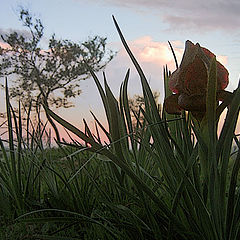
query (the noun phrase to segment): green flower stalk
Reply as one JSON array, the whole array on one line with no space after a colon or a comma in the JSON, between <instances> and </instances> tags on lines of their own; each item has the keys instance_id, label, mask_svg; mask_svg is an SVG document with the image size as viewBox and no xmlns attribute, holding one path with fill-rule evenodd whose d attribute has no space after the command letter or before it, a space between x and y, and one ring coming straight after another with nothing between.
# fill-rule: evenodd
<instances>
[{"instance_id":1,"label":"green flower stalk","mask_svg":"<svg viewBox=\"0 0 240 240\"><path fill-rule=\"evenodd\" d=\"M179 68L170 75L169 82L169 89L174 93L165 99L164 104L166 112L170 114L181 114L183 110L190 112L196 121L202 143L199 147L199 159L201 167L203 190L203 195L207 196L208 189L207 188L211 173L212 164L217 164L213 161L215 157L214 150L216 148L217 130L217 122L218 118L216 115L216 109L220 101L224 101L231 93L224 90L227 86L229 82L228 75L229 75L227 70L220 62L216 61L216 57L212 52L198 44L193 44L190 40L186 41L184 54Z\"/></svg>"}]
</instances>

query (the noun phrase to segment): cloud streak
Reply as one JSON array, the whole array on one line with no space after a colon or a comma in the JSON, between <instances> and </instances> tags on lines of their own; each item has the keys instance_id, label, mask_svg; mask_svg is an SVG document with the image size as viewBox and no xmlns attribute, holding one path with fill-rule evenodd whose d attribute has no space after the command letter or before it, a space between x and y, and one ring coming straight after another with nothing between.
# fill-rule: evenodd
<instances>
[{"instance_id":1,"label":"cloud streak","mask_svg":"<svg viewBox=\"0 0 240 240\"><path fill-rule=\"evenodd\" d=\"M169 29L192 29L204 31L220 30L231 31L240 30L240 20L239 16L240 8L240 0L204 0L200 1L184 0L177 0L179 1L171 0L103 0L103 2L108 5L113 5L139 11L140 10L146 13L146 14L154 12L154 14L162 18L163 21L169 25ZM96 2L96 0L92 0L90 1Z\"/></svg>"},{"instance_id":2,"label":"cloud streak","mask_svg":"<svg viewBox=\"0 0 240 240\"><path fill-rule=\"evenodd\" d=\"M11 33L18 32L16 33L20 36L21 35L25 37L26 38L31 38L31 34L27 31L25 30L21 30L9 28L5 29L4 28L0 28L0 35L1 36L0 38L0 42L4 42L3 41L2 36L4 38L8 35L10 35Z\"/></svg>"}]
</instances>

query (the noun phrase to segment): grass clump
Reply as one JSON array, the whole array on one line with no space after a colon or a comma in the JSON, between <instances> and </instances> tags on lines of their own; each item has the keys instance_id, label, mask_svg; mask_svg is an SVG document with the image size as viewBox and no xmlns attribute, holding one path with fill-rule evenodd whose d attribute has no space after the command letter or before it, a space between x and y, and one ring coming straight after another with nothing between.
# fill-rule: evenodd
<instances>
[{"instance_id":1,"label":"grass clump","mask_svg":"<svg viewBox=\"0 0 240 240\"><path fill-rule=\"evenodd\" d=\"M180 115L169 115L164 109L160 111L143 72L128 46L115 20L120 37L139 74L144 98L144 107L131 113L129 106L127 88L130 75L128 70L121 86L119 100L115 98L104 75L104 87L100 83L98 77L90 70L100 94L105 110L108 128L104 128L96 116L92 114L96 122L96 136L84 120L85 131L81 131L45 106L45 110L49 117L53 119L78 138L70 143L58 142L58 148L45 148L41 140L46 131L46 127L41 121L33 128L28 127L24 135L20 110L18 118L12 109L7 92L8 128L9 135L8 147L0 140L2 155L0 177L0 200L4 207L0 211L5 228L1 233L3 237L8 233L19 235L19 239L55 239L147 239L151 240L158 239L180 240L193 239L209 239L236 240L240 238L239 216L240 208L239 174L240 163L239 141L235 133L239 110L240 88L236 89L229 99L216 106L216 60L212 59L208 80L211 88L207 93L206 117L199 123L190 113L182 111ZM219 135L217 133L218 119L224 109L228 112ZM171 73L165 68L164 79L167 86ZM109 143L102 143L99 131L106 135ZM30 117L28 117L26 126L30 126ZM235 146L235 152L232 157L233 142ZM170 93L166 86L166 96Z\"/></svg>"}]
</instances>

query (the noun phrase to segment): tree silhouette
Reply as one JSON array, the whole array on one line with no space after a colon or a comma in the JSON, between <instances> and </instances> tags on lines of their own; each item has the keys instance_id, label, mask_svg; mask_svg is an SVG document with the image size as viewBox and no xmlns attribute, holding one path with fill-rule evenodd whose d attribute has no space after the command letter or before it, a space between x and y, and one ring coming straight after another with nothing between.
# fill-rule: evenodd
<instances>
[{"instance_id":1,"label":"tree silhouette","mask_svg":"<svg viewBox=\"0 0 240 240\"><path fill-rule=\"evenodd\" d=\"M69 99L80 95L81 91L80 86L80 81L89 78L89 68L94 71L98 71L104 68L109 61L114 57L114 52L106 50L106 38L95 36L82 43L75 43L69 40L57 40L53 33L48 42L48 48L45 50L41 48L40 43L43 37L44 32L44 28L40 19L33 18L29 11L22 9L20 12L20 20L27 29L27 34L21 34L14 32L8 35L1 37L8 47L0 48L0 77L6 76L11 77L11 85L9 89L10 97L20 99L25 106L31 102L36 105L40 104L44 100L49 105L57 107L69 107L73 106Z\"/></svg>"},{"instance_id":2,"label":"tree silhouette","mask_svg":"<svg viewBox=\"0 0 240 240\"><path fill-rule=\"evenodd\" d=\"M27 33L18 33L17 31L1 36L4 42L4 47L0 47L0 77L6 77L10 78L9 94L11 98L20 100L24 106L34 106L39 109L43 103L48 106L68 108L74 106L69 100L81 94L80 81L87 79L90 75L90 69L96 72L104 68L109 61L113 58L114 54L112 51L106 49L106 38L95 36L81 43L76 43L69 40L58 40L53 33L48 42L48 46L46 50L41 47L41 41L44 35L44 27L40 19L33 17L29 11L22 8L19 12L20 20L27 30ZM55 131L58 140L60 139L57 128L52 120L48 118Z\"/></svg>"}]
</instances>

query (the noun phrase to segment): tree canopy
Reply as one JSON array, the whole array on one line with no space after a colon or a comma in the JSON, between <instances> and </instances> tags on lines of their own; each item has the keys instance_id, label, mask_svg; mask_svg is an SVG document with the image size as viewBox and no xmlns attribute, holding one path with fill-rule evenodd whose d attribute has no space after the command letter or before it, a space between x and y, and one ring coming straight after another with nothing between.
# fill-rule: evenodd
<instances>
[{"instance_id":1,"label":"tree canopy","mask_svg":"<svg viewBox=\"0 0 240 240\"><path fill-rule=\"evenodd\" d=\"M22 9L19 11L20 20L27 30L27 34L19 33L16 31L1 37L5 44L5 47L0 47L0 77L7 77L11 79L9 90L11 98L20 99L22 103L26 106L31 102L38 106L43 100L49 105L57 107L69 107L73 106L69 99L80 95L81 91L80 84L80 80L87 79L90 75L90 69L96 72L104 68L109 61L113 58L114 54L112 51L106 49L106 38L98 36L89 37L87 41L76 43L70 40L57 39L54 33L49 39L47 49L44 49L40 46L44 36L44 27L40 18L34 18L28 10Z\"/></svg>"}]
</instances>

